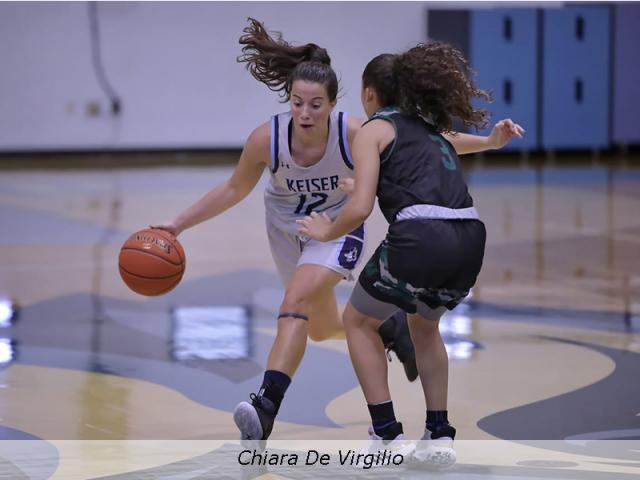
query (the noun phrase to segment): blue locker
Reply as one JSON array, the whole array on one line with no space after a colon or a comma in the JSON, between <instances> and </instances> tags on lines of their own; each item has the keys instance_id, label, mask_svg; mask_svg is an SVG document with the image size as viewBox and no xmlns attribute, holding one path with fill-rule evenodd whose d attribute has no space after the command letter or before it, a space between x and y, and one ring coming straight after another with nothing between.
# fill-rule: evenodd
<instances>
[{"instance_id":1,"label":"blue locker","mask_svg":"<svg viewBox=\"0 0 640 480\"><path fill-rule=\"evenodd\" d=\"M605 5L569 6L557 10L547 9L543 10L544 20L542 131L542 146L547 149L606 148L609 144L610 25L610 7Z\"/></svg>"},{"instance_id":2,"label":"blue locker","mask_svg":"<svg viewBox=\"0 0 640 480\"><path fill-rule=\"evenodd\" d=\"M470 23L470 62L477 75L475 80L479 88L490 91L494 99L493 103L488 104L478 101L475 105L492 111L491 124L503 118L511 118L522 125L526 131L525 138L521 140L514 140L506 147L513 150L538 148L538 89L537 74L538 52L538 26L536 9L496 9L472 11ZM490 130L486 129L481 134L488 134Z\"/></svg>"},{"instance_id":3,"label":"blue locker","mask_svg":"<svg viewBox=\"0 0 640 480\"><path fill-rule=\"evenodd\" d=\"M615 5L615 26L614 81L613 120L613 141L620 144L640 144L640 127L637 117L640 107L640 54L638 50L640 46L640 3L629 3L625 4L621 3Z\"/></svg>"}]
</instances>

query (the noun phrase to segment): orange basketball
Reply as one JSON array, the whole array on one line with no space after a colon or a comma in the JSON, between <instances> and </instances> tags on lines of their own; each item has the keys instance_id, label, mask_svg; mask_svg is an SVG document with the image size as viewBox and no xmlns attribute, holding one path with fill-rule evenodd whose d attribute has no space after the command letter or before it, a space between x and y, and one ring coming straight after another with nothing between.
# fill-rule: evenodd
<instances>
[{"instance_id":1,"label":"orange basketball","mask_svg":"<svg viewBox=\"0 0 640 480\"><path fill-rule=\"evenodd\" d=\"M119 269L121 277L127 286L136 293L147 296L154 296L164 294L172 290L180 281L185 270L186 260L183 248L175 237L168 232L158 229L143 229L131 235L122 246L119 256Z\"/></svg>"}]
</instances>

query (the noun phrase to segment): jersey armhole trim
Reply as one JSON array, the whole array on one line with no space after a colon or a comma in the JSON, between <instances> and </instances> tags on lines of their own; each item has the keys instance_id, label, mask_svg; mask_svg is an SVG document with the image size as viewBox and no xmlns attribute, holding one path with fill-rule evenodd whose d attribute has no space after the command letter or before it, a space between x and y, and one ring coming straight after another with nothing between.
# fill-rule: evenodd
<instances>
[{"instance_id":1,"label":"jersey armhole trim","mask_svg":"<svg viewBox=\"0 0 640 480\"><path fill-rule=\"evenodd\" d=\"M346 112L339 112L338 120L339 140L339 145L341 153L343 160L348 168L352 170L354 168L348 141L348 136L346 116Z\"/></svg>"},{"instance_id":2,"label":"jersey armhole trim","mask_svg":"<svg viewBox=\"0 0 640 480\"><path fill-rule=\"evenodd\" d=\"M279 124L278 115L273 115L271 123L271 158L272 164L270 168L271 171L274 175L277 171L279 166Z\"/></svg>"}]
</instances>

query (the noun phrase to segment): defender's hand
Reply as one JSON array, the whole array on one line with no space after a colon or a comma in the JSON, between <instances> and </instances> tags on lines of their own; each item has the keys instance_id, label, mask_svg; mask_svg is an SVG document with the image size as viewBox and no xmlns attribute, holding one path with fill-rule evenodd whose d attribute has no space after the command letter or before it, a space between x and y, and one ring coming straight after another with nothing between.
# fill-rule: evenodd
<instances>
[{"instance_id":1,"label":"defender's hand","mask_svg":"<svg viewBox=\"0 0 640 480\"><path fill-rule=\"evenodd\" d=\"M338 185L339 189L344 192L348 194L354 193L353 192L355 188L355 180L352 178L344 178L339 180Z\"/></svg>"},{"instance_id":2,"label":"defender's hand","mask_svg":"<svg viewBox=\"0 0 640 480\"><path fill-rule=\"evenodd\" d=\"M492 149L499 149L505 146L513 137L522 138L525 132L524 128L510 119L504 119L495 124L488 138L488 143Z\"/></svg>"},{"instance_id":3,"label":"defender's hand","mask_svg":"<svg viewBox=\"0 0 640 480\"><path fill-rule=\"evenodd\" d=\"M326 241L329 233L332 222L326 213L321 213L313 212L309 215L295 222L301 225L299 232L302 234L319 241Z\"/></svg>"}]
</instances>

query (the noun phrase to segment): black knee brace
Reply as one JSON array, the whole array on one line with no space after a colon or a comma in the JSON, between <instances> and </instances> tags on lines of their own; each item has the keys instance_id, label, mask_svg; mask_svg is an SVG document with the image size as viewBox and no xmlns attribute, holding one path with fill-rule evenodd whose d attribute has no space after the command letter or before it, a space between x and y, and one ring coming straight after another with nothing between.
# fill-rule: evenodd
<instances>
[{"instance_id":1,"label":"black knee brace","mask_svg":"<svg viewBox=\"0 0 640 480\"><path fill-rule=\"evenodd\" d=\"M302 314L285 312L287 313L283 313L279 314L278 319L288 317L301 319L307 321L309 320L308 316Z\"/></svg>"}]
</instances>

